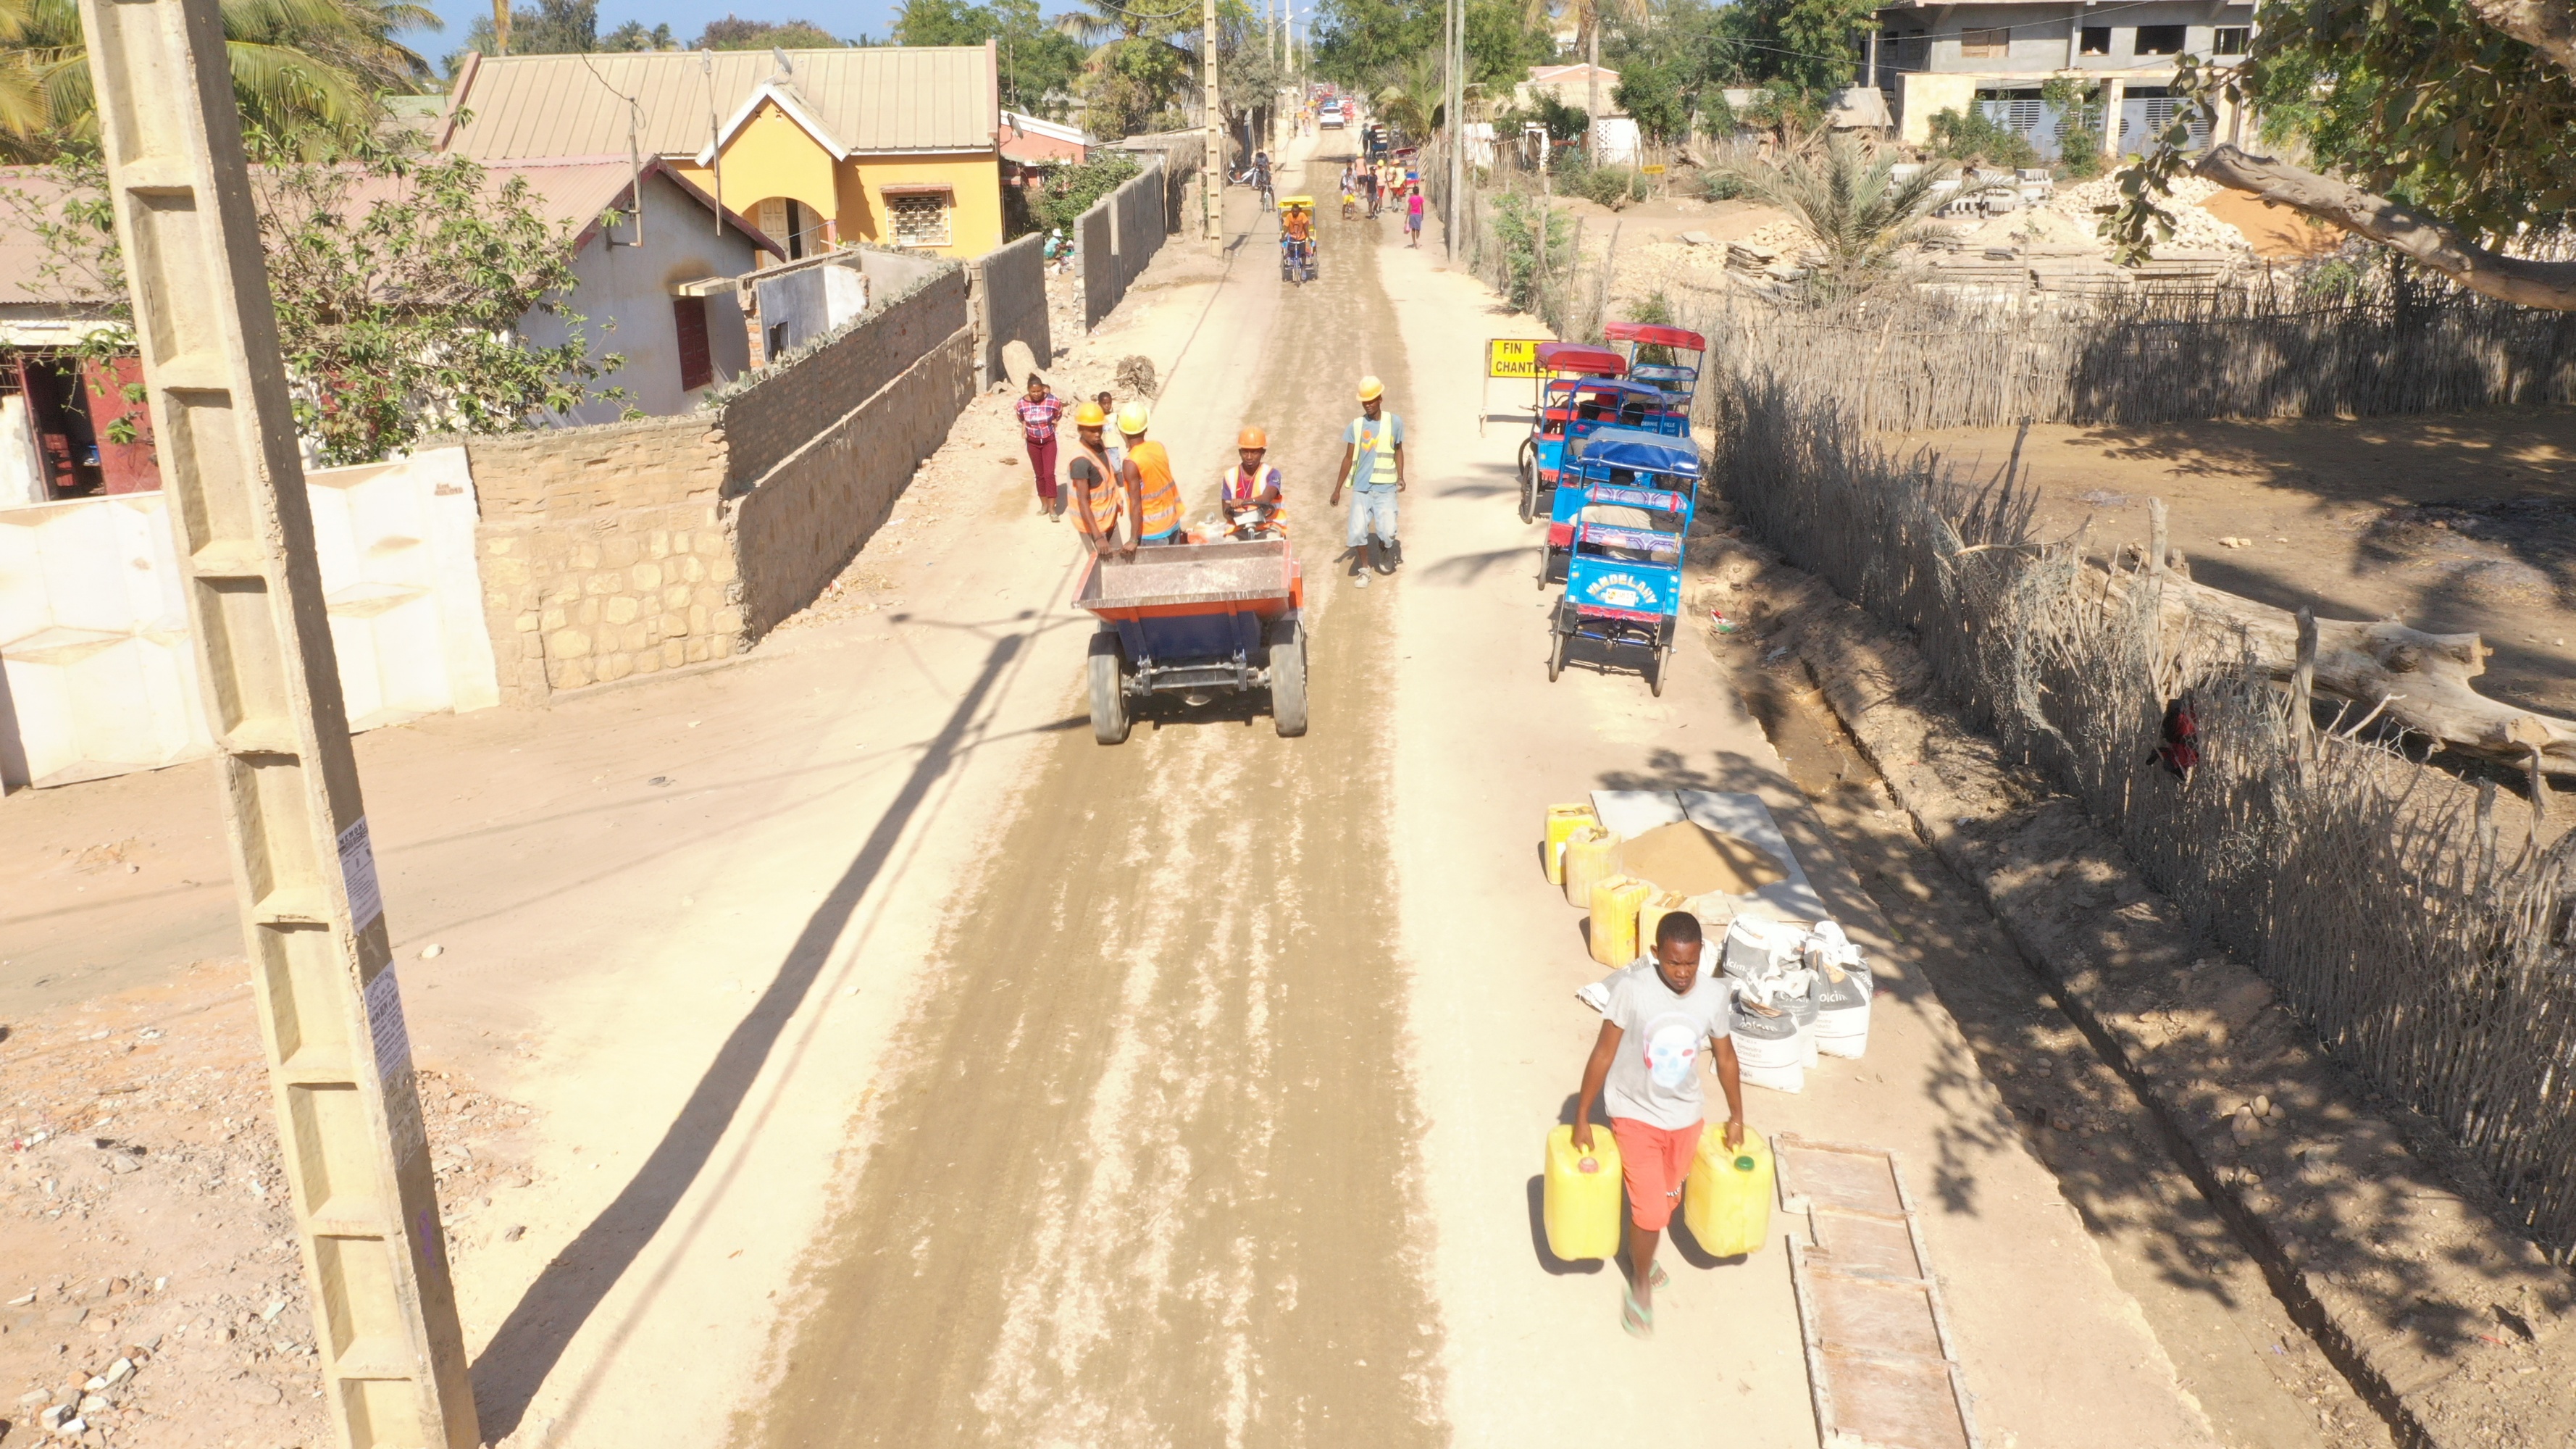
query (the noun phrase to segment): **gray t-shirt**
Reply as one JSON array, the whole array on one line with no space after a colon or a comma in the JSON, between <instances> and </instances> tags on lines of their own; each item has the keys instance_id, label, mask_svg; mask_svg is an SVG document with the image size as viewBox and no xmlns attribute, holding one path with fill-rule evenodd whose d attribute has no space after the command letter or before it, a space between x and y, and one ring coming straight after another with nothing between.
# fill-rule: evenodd
<instances>
[{"instance_id":1,"label":"gray t-shirt","mask_svg":"<svg viewBox=\"0 0 2576 1449\"><path fill-rule=\"evenodd\" d=\"M1601 982L1608 996L1604 1016L1625 1034L1604 1083L1603 1103L1612 1117L1630 1117L1667 1130L1684 1129L1705 1120L1704 1091L1695 1063L1702 1046L1731 1035L1731 983L1706 968L1687 994L1676 996L1664 982L1651 958L1642 957Z\"/></svg>"}]
</instances>

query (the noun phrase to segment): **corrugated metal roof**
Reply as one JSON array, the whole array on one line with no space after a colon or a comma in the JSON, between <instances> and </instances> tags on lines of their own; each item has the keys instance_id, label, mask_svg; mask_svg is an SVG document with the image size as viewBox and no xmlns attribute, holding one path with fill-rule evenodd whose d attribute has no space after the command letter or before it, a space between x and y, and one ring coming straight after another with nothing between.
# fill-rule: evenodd
<instances>
[{"instance_id":1,"label":"corrugated metal roof","mask_svg":"<svg viewBox=\"0 0 2576 1449\"><path fill-rule=\"evenodd\" d=\"M481 160L623 154L629 146L631 106L636 143L646 155L697 155L718 126L726 126L765 83L789 87L845 150L860 153L984 150L992 146L998 116L997 81L989 48L974 47L870 47L786 51L791 70L782 74L771 52L679 52L478 58L460 75L451 112L467 113L445 146Z\"/></svg>"}]
</instances>

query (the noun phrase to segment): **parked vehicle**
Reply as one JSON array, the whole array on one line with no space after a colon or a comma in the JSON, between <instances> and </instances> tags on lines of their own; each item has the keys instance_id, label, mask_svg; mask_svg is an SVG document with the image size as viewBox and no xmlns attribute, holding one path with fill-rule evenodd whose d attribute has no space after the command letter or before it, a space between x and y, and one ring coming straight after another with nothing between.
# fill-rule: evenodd
<instances>
[{"instance_id":1,"label":"parked vehicle","mask_svg":"<svg viewBox=\"0 0 2576 1449\"><path fill-rule=\"evenodd\" d=\"M1322 107L1320 113L1320 125L1327 129L1337 129L1345 126L1345 114L1341 103L1337 101L1326 101Z\"/></svg>"},{"instance_id":2,"label":"parked vehicle","mask_svg":"<svg viewBox=\"0 0 2576 1449\"><path fill-rule=\"evenodd\" d=\"M1141 549L1131 558L1096 556L1084 571L1072 602L1101 621L1088 649L1087 684L1095 739L1103 745L1123 743L1132 728L1131 703L1158 694L1178 694L1195 706L1217 695L1267 691L1278 735L1300 737L1307 729L1306 640L1302 619L1303 571L1285 539L1159 546Z\"/></svg>"},{"instance_id":3,"label":"parked vehicle","mask_svg":"<svg viewBox=\"0 0 2576 1449\"><path fill-rule=\"evenodd\" d=\"M1605 339L1622 354L1628 365L1626 376L1633 381L1649 383L1692 400L1695 396L1707 347L1704 335L1678 327L1630 322L1612 322L1604 325Z\"/></svg>"},{"instance_id":4,"label":"parked vehicle","mask_svg":"<svg viewBox=\"0 0 2576 1449\"><path fill-rule=\"evenodd\" d=\"M1686 537L1695 511L1699 469L1695 450L1660 439L1633 440L1598 439L1582 464L1582 487L1560 490L1560 501L1581 494L1571 522L1565 590L1551 616L1550 681L1556 680L1573 651L1584 647L1608 666L1622 653L1646 653L1645 669L1654 695L1662 694L1679 623Z\"/></svg>"},{"instance_id":5,"label":"parked vehicle","mask_svg":"<svg viewBox=\"0 0 2576 1449\"><path fill-rule=\"evenodd\" d=\"M1572 554L1578 525L1593 491L1600 486L1679 488L1695 494L1701 471L1696 447L1687 440L1641 428L1602 427L1581 440L1582 454L1567 459L1551 498L1549 522L1537 583L1542 590L1563 580Z\"/></svg>"},{"instance_id":6,"label":"parked vehicle","mask_svg":"<svg viewBox=\"0 0 2576 1449\"><path fill-rule=\"evenodd\" d=\"M1605 429L1622 428L1664 438L1688 435L1688 402L1651 385L1614 377L1596 376L1550 380L1543 385L1539 419L1521 452L1521 513L1524 523L1538 520L1567 470L1581 458L1592 434Z\"/></svg>"}]
</instances>

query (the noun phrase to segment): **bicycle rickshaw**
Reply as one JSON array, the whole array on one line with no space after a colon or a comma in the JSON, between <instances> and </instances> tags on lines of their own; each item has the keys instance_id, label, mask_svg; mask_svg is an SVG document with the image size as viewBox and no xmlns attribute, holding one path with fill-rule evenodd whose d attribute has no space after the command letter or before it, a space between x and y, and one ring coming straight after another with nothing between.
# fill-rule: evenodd
<instances>
[{"instance_id":1,"label":"bicycle rickshaw","mask_svg":"<svg viewBox=\"0 0 2576 1449\"><path fill-rule=\"evenodd\" d=\"M1640 428L1614 427L1591 432L1580 460L1569 460L1554 493L1537 584L1543 589L1565 579L1584 510L1601 487L1678 490L1696 497L1701 471L1696 446L1686 439Z\"/></svg>"},{"instance_id":2,"label":"bicycle rickshaw","mask_svg":"<svg viewBox=\"0 0 2576 1449\"><path fill-rule=\"evenodd\" d=\"M1605 339L1619 351L1628 365L1626 377L1694 398L1707 348L1704 335L1677 327L1631 322L1612 322L1604 325Z\"/></svg>"},{"instance_id":3,"label":"bicycle rickshaw","mask_svg":"<svg viewBox=\"0 0 2576 1449\"><path fill-rule=\"evenodd\" d=\"M1621 428L1666 437L1682 437L1688 434L1688 403L1650 384L1617 377L1589 376L1545 381L1539 424L1521 452L1521 513L1524 522L1536 521L1547 509L1546 498L1583 455L1591 436L1607 428Z\"/></svg>"},{"instance_id":4,"label":"bicycle rickshaw","mask_svg":"<svg viewBox=\"0 0 2576 1449\"><path fill-rule=\"evenodd\" d=\"M1684 480L1678 455L1691 451L1661 440L1634 442L1623 439L1596 440L1582 467L1589 481L1570 527L1566 588L1551 616L1550 682L1555 681L1577 643L1597 644L1605 656L1637 649L1652 655L1645 666L1653 696L1662 694L1678 629L1686 537L1695 512L1698 468L1693 454Z\"/></svg>"},{"instance_id":5,"label":"bicycle rickshaw","mask_svg":"<svg viewBox=\"0 0 2576 1449\"><path fill-rule=\"evenodd\" d=\"M1282 279L1293 281L1301 285L1319 275L1317 245L1314 235L1315 201L1309 194L1279 198L1278 205L1282 224L1280 265ZM1287 224L1292 213L1302 214L1308 232L1302 244L1287 231Z\"/></svg>"}]
</instances>

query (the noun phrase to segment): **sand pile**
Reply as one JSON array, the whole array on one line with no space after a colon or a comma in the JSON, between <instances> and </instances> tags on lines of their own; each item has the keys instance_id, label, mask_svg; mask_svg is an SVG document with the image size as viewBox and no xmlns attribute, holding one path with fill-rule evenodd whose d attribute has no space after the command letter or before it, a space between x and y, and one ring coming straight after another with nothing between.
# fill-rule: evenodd
<instances>
[{"instance_id":1,"label":"sand pile","mask_svg":"<svg viewBox=\"0 0 2576 1449\"><path fill-rule=\"evenodd\" d=\"M1616 870L1648 882L1659 889L1695 898L1711 892L1740 897L1787 878L1785 868L1768 852L1736 836L1714 832L1692 822L1684 821L1657 827L1621 843L1616 852Z\"/></svg>"},{"instance_id":2,"label":"sand pile","mask_svg":"<svg viewBox=\"0 0 2576 1449\"><path fill-rule=\"evenodd\" d=\"M2214 216L2199 204L2225 189L2200 177L2182 176L2174 179L2171 196L2160 204L2175 220L2175 235L2169 240L2157 240L2155 250L2158 255L2180 252L2222 250L2251 251L2246 235L2239 228ZM2122 199L2116 174L2058 189L2041 210L2056 213L2076 222L2089 238L2101 219L2095 208L2118 205Z\"/></svg>"}]
</instances>

